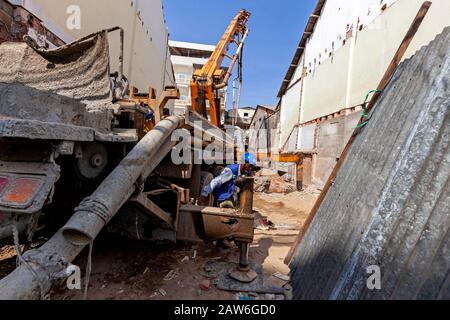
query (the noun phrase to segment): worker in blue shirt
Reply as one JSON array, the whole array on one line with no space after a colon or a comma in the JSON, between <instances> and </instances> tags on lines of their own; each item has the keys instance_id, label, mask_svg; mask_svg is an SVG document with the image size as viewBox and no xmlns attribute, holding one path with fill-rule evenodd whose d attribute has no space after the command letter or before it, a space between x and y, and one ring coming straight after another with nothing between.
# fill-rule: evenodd
<instances>
[{"instance_id":1,"label":"worker in blue shirt","mask_svg":"<svg viewBox=\"0 0 450 320\"><path fill-rule=\"evenodd\" d=\"M235 208L240 190L236 184L242 176L253 176L254 172L257 171L257 160L255 154L247 153L242 156L242 164L234 164L225 168L219 176L215 178L202 190L200 204L205 203L208 196L214 192L215 197L220 208Z\"/></svg>"}]
</instances>

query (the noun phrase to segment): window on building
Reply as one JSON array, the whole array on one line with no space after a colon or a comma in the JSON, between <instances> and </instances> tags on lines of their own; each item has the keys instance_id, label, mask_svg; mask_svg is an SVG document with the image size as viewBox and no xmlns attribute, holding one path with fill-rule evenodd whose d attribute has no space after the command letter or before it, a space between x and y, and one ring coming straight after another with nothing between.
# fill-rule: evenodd
<instances>
[{"instance_id":1,"label":"window on building","mask_svg":"<svg viewBox=\"0 0 450 320\"><path fill-rule=\"evenodd\" d=\"M184 73L180 73L176 74L176 79L179 80L186 80L188 79L188 75Z\"/></svg>"}]
</instances>

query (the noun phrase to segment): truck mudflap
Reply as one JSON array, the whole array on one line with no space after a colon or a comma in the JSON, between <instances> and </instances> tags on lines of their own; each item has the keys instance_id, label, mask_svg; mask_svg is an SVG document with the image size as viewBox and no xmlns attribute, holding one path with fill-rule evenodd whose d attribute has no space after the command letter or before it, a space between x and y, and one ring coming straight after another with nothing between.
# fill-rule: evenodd
<instances>
[{"instance_id":1,"label":"truck mudflap","mask_svg":"<svg viewBox=\"0 0 450 320\"><path fill-rule=\"evenodd\" d=\"M59 166L53 163L10 162L0 161L0 212L6 212L24 214L32 214L40 212L49 197L53 187L60 175L60 170Z\"/></svg>"}]
</instances>

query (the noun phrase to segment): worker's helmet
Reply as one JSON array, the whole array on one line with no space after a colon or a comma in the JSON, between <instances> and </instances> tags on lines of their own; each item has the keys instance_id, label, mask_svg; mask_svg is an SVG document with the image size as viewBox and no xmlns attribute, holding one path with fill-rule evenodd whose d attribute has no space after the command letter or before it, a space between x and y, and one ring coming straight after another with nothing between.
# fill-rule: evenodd
<instances>
[{"instance_id":1,"label":"worker's helmet","mask_svg":"<svg viewBox=\"0 0 450 320\"><path fill-rule=\"evenodd\" d=\"M242 158L242 161L245 163L253 165L255 167L257 167L257 158L254 154L250 153L245 153Z\"/></svg>"}]
</instances>

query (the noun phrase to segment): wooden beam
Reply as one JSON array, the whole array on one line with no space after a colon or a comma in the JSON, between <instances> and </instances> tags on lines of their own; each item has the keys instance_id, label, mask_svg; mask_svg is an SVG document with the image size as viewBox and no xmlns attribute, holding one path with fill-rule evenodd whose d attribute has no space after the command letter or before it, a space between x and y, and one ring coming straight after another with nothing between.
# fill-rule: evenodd
<instances>
[{"instance_id":1,"label":"wooden beam","mask_svg":"<svg viewBox=\"0 0 450 320\"><path fill-rule=\"evenodd\" d=\"M269 159L276 162L293 163L300 163L301 161L301 156L298 154L279 154L263 153L259 153L258 152L257 157L258 160Z\"/></svg>"},{"instance_id":2,"label":"wooden beam","mask_svg":"<svg viewBox=\"0 0 450 320\"><path fill-rule=\"evenodd\" d=\"M234 209L226 209L222 208L210 207L190 205L181 205L180 208L180 212L189 212L194 214L213 215L221 216L226 217L237 217L247 219L254 219L254 218L253 214L248 214L242 213L238 210Z\"/></svg>"},{"instance_id":3,"label":"wooden beam","mask_svg":"<svg viewBox=\"0 0 450 320\"><path fill-rule=\"evenodd\" d=\"M157 123L161 121L163 116L163 111L169 100L175 100L180 98L180 94L179 90L175 87L166 87L159 98L155 103L155 104L153 108L155 115L155 122Z\"/></svg>"},{"instance_id":4,"label":"wooden beam","mask_svg":"<svg viewBox=\"0 0 450 320\"><path fill-rule=\"evenodd\" d=\"M305 223L294 244L291 248L284 262L288 265L292 260L295 253L318 211L324 200L327 194L334 182L339 171L347 157L348 153L356 139L357 135L363 130L359 125L355 130L333 170L319 197L309 215ZM429 1L425 1L422 5L418 12L401 44L393 58L378 86L378 90L384 91L390 82L397 68L418 30L430 8L432 3ZM382 93L375 93L367 108L369 112L373 109ZM359 124L363 124L367 119L362 117Z\"/></svg>"},{"instance_id":5,"label":"wooden beam","mask_svg":"<svg viewBox=\"0 0 450 320\"><path fill-rule=\"evenodd\" d=\"M170 227L174 227L174 222L172 216L158 206L152 201L144 194L142 193L138 193L140 194L130 199L130 202L134 202L141 206L144 209L151 213L153 217L160 219L163 222L168 226Z\"/></svg>"}]
</instances>

